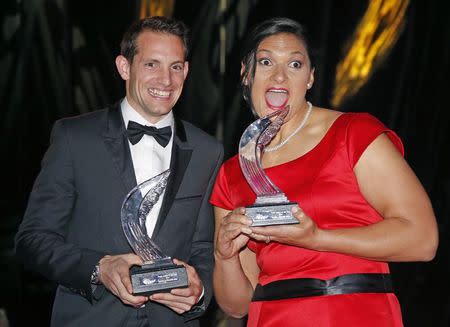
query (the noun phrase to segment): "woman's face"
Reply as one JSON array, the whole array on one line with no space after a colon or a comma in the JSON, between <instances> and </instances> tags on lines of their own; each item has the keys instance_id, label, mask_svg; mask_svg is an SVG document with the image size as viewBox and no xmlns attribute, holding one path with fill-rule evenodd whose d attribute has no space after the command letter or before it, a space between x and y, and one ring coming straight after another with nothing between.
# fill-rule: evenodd
<instances>
[{"instance_id":1,"label":"woman's face","mask_svg":"<svg viewBox=\"0 0 450 327\"><path fill-rule=\"evenodd\" d=\"M287 33L280 33L266 38L261 41L256 52L256 66L254 79L251 91L251 99L256 113L261 117L266 115L274 111L282 109L289 104L291 110L287 119L295 115L305 104L305 93L311 86L314 80L314 71L311 67L310 60L306 48L303 43L298 37L293 34Z\"/></svg>"}]
</instances>

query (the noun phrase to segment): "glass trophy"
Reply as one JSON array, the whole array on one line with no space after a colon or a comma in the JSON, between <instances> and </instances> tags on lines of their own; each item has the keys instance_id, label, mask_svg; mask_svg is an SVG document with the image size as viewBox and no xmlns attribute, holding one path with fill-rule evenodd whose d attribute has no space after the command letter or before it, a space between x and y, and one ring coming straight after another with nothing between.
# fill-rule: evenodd
<instances>
[{"instance_id":1,"label":"glass trophy","mask_svg":"<svg viewBox=\"0 0 450 327\"><path fill-rule=\"evenodd\" d=\"M148 236L145 223L148 214L157 202L166 187L168 178L171 170L167 170L162 173L138 185L129 192L122 205L121 212L121 222L124 233L130 245L136 254L141 257L144 262L142 266L134 266L130 268L130 273L133 290L133 295L149 295L154 293L167 292L175 288L182 288L188 286L188 279L185 267L181 265L175 265L170 257L165 255L154 241Z\"/></svg>"},{"instance_id":2,"label":"glass trophy","mask_svg":"<svg viewBox=\"0 0 450 327\"><path fill-rule=\"evenodd\" d=\"M297 204L289 201L285 195L269 178L265 173L261 164L261 157L265 148L279 131L289 111L289 106L284 109L277 111L257 120L248 126L241 137L239 145L239 163L244 176L250 186L257 196L255 203L253 205L246 207L246 216L252 219L252 226L265 226L272 225L295 224L299 221L293 217L290 209Z\"/></svg>"}]
</instances>

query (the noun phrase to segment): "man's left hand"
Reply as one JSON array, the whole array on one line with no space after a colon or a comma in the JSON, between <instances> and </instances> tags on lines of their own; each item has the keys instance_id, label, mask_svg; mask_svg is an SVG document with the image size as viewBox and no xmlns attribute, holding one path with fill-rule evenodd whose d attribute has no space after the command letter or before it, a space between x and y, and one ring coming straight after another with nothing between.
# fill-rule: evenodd
<instances>
[{"instance_id":1,"label":"man's left hand","mask_svg":"<svg viewBox=\"0 0 450 327\"><path fill-rule=\"evenodd\" d=\"M188 288L180 288L171 290L170 293L157 293L150 296L150 300L160 303L168 307L179 314L189 311L198 301L203 291L203 284L198 275L195 268L180 260L174 258L173 262L178 265L183 265L186 269L188 277Z\"/></svg>"}]
</instances>

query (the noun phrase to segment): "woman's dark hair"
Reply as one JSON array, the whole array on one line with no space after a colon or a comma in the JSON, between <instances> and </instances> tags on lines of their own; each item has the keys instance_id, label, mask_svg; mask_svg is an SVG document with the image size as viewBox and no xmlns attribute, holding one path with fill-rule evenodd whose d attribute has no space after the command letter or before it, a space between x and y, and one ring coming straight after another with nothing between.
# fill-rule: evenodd
<instances>
[{"instance_id":1,"label":"woman's dark hair","mask_svg":"<svg viewBox=\"0 0 450 327\"><path fill-rule=\"evenodd\" d=\"M241 61L244 65L244 71L242 72L240 81L244 98L254 113L255 113L251 100L251 90L254 78L256 67L256 52L260 43L267 37L282 33L289 33L295 35L304 45L310 60L311 68L315 68L315 63L309 39L303 26L297 22L291 19L282 17L272 18L264 21L255 27L248 36L245 42L241 58Z\"/></svg>"},{"instance_id":2,"label":"woman's dark hair","mask_svg":"<svg viewBox=\"0 0 450 327\"><path fill-rule=\"evenodd\" d=\"M122 55L131 63L135 55L138 51L136 43L138 36L144 31L150 31L171 34L178 37L182 40L185 52L185 59L187 59L189 50L189 30L183 22L170 18L159 16L155 16L151 17L148 17L135 22L130 26L123 36L120 46L120 54Z\"/></svg>"}]
</instances>

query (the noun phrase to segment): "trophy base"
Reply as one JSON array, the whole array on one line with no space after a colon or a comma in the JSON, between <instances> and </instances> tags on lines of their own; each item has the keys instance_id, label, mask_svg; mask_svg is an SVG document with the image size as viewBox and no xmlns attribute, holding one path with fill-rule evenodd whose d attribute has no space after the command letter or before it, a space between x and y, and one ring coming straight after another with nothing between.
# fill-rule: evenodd
<instances>
[{"instance_id":1,"label":"trophy base","mask_svg":"<svg viewBox=\"0 0 450 327\"><path fill-rule=\"evenodd\" d=\"M246 211L245 215L253 220L251 226L265 226L278 225L297 224L300 222L292 216L291 208L297 205L297 203L289 202L284 203L276 203L256 204L246 207Z\"/></svg>"},{"instance_id":2,"label":"trophy base","mask_svg":"<svg viewBox=\"0 0 450 327\"><path fill-rule=\"evenodd\" d=\"M131 267L130 272L131 279L133 290L133 295L149 295L157 293L171 292L169 291L175 288L186 288L188 285L188 279L186 269L183 265L176 265L169 259L155 262L156 263L140 266L135 266Z\"/></svg>"}]
</instances>

